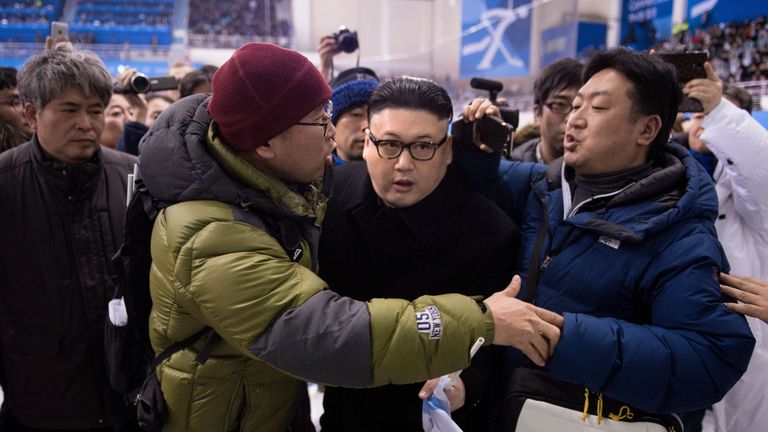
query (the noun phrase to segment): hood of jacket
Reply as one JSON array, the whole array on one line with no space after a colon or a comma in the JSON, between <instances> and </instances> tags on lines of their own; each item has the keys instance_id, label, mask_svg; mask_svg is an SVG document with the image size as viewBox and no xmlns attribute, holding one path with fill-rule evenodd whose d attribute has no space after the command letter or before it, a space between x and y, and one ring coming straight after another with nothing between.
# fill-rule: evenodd
<instances>
[{"instance_id":1,"label":"hood of jacket","mask_svg":"<svg viewBox=\"0 0 768 432\"><path fill-rule=\"evenodd\" d=\"M328 201L322 191L322 181L307 185L290 185L250 164L240 157L222 141L216 132L216 126L208 112L209 95L202 94L185 98L175 103L164 111L141 141L139 163L140 175L150 194L164 207L179 202L195 200L214 200L235 205L272 216L299 219L311 218L319 227Z\"/></svg>"},{"instance_id":2,"label":"hood of jacket","mask_svg":"<svg viewBox=\"0 0 768 432\"><path fill-rule=\"evenodd\" d=\"M594 230L621 240L640 242L649 234L659 231L684 219L699 217L714 223L718 213L718 202L716 192L710 177L701 165L692 158L685 148L671 143L659 149L653 161L655 171L647 177L625 187L605 201L605 206L599 210L579 212L569 217L571 202L568 167L562 165L562 159L558 159L548 171L547 176L538 183L536 188L540 194L546 189L557 189L561 198L559 204L551 203L550 209L560 212L559 217L578 227Z\"/></svg>"}]
</instances>

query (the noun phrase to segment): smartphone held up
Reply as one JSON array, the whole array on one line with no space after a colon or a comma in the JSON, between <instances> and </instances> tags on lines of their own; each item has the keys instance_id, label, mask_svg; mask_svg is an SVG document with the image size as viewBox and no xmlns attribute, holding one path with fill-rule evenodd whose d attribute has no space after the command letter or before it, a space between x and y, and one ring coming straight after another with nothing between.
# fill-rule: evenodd
<instances>
[{"instance_id":1,"label":"smartphone held up","mask_svg":"<svg viewBox=\"0 0 768 432\"><path fill-rule=\"evenodd\" d=\"M67 23L58 21L51 21L51 27L50 38L54 46L59 43L69 41L68 30L69 32L69 27Z\"/></svg>"},{"instance_id":2,"label":"smartphone held up","mask_svg":"<svg viewBox=\"0 0 768 432\"><path fill-rule=\"evenodd\" d=\"M688 82L694 79L707 77L706 71L704 65L708 59L708 53L704 51L694 51L690 52L658 52L654 54L675 67L680 85L683 86ZM700 101L694 98L684 97L678 110L680 112L703 112L704 108Z\"/></svg>"}]
</instances>

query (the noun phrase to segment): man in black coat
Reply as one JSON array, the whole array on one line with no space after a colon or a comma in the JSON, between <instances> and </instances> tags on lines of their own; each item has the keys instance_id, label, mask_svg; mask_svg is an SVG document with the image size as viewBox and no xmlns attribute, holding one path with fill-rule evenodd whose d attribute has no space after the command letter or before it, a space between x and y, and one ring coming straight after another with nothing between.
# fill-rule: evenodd
<instances>
[{"instance_id":1,"label":"man in black coat","mask_svg":"<svg viewBox=\"0 0 768 432\"><path fill-rule=\"evenodd\" d=\"M412 299L427 294L457 293L486 296L506 286L511 279L518 236L517 227L492 203L464 186L449 168L452 157L451 138L447 132L452 110L450 99L444 90L429 80L404 77L386 82L374 92L369 102L369 122L363 153L364 163L351 163L337 168L333 191L320 242L320 274L338 293L361 300L383 297ZM321 421L323 431L421 431L421 402L418 396L422 383L369 389L327 388L324 401L325 412ZM481 351L448 394L455 417L464 430L487 430L493 378L501 359L492 348Z\"/></svg>"},{"instance_id":2,"label":"man in black coat","mask_svg":"<svg viewBox=\"0 0 768 432\"><path fill-rule=\"evenodd\" d=\"M29 59L18 75L18 84L27 120L34 131L33 139L0 155L0 335L0 364L5 373L2 382L7 409L0 430L19 431L72 430L128 430L135 427L129 408L109 387L105 370L103 336L106 306L114 291L114 273L109 260L122 242L128 173L132 170L136 158L99 146L105 122L105 108L113 91L110 76L98 58L64 47L43 52Z\"/></svg>"}]
</instances>

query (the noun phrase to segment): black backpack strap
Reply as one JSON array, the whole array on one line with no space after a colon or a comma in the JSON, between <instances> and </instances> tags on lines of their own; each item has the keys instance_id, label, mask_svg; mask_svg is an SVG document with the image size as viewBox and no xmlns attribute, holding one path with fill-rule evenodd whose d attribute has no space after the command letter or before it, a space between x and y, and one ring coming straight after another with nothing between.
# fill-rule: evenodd
<instances>
[{"instance_id":1,"label":"black backpack strap","mask_svg":"<svg viewBox=\"0 0 768 432\"><path fill-rule=\"evenodd\" d=\"M217 332L213 332L205 344L196 357L196 361L202 365L206 363L213 349L218 343L222 338Z\"/></svg>"},{"instance_id":2,"label":"black backpack strap","mask_svg":"<svg viewBox=\"0 0 768 432\"><path fill-rule=\"evenodd\" d=\"M301 246L301 235L299 230L294 221L287 219L281 219L276 223L277 227L274 231L277 239L288 255L289 259L293 262L298 262L303 255L303 250Z\"/></svg>"},{"instance_id":3,"label":"black backpack strap","mask_svg":"<svg viewBox=\"0 0 768 432\"><path fill-rule=\"evenodd\" d=\"M256 214L249 210L250 206L247 202L240 201L240 205L232 205L233 212L235 220L247 223L263 230L278 241L292 262L298 262L302 257L304 252L301 246L302 236L296 221L286 218L275 219L271 218L266 215Z\"/></svg>"},{"instance_id":4,"label":"black backpack strap","mask_svg":"<svg viewBox=\"0 0 768 432\"><path fill-rule=\"evenodd\" d=\"M125 287L127 283L128 270L126 265L125 256L127 253L126 243L123 243L114 255L110 260L113 268L117 277L117 281L115 291L113 294L113 299L117 299L124 296L123 291L123 287Z\"/></svg>"},{"instance_id":5,"label":"black backpack strap","mask_svg":"<svg viewBox=\"0 0 768 432\"><path fill-rule=\"evenodd\" d=\"M175 353L191 345L192 344L206 333L212 330L211 327L206 327L183 340L174 343L168 347L155 357L151 364L151 369L154 370L164 361L171 357ZM212 347L208 348L211 338L201 351L201 354L207 347L210 354Z\"/></svg>"}]
</instances>

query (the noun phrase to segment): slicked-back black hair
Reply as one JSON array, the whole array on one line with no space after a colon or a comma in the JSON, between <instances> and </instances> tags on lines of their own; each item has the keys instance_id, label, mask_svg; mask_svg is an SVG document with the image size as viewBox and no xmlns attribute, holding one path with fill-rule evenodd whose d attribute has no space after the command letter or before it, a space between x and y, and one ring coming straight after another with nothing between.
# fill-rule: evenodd
<instances>
[{"instance_id":1,"label":"slicked-back black hair","mask_svg":"<svg viewBox=\"0 0 768 432\"><path fill-rule=\"evenodd\" d=\"M373 114L388 108L404 108L425 111L433 114L440 119L450 119L452 115L452 103L447 91L432 81L427 79L403 76L391 79L385 82L374 91L368 103L369 117Z\"/></svg>"}]
</instances>

